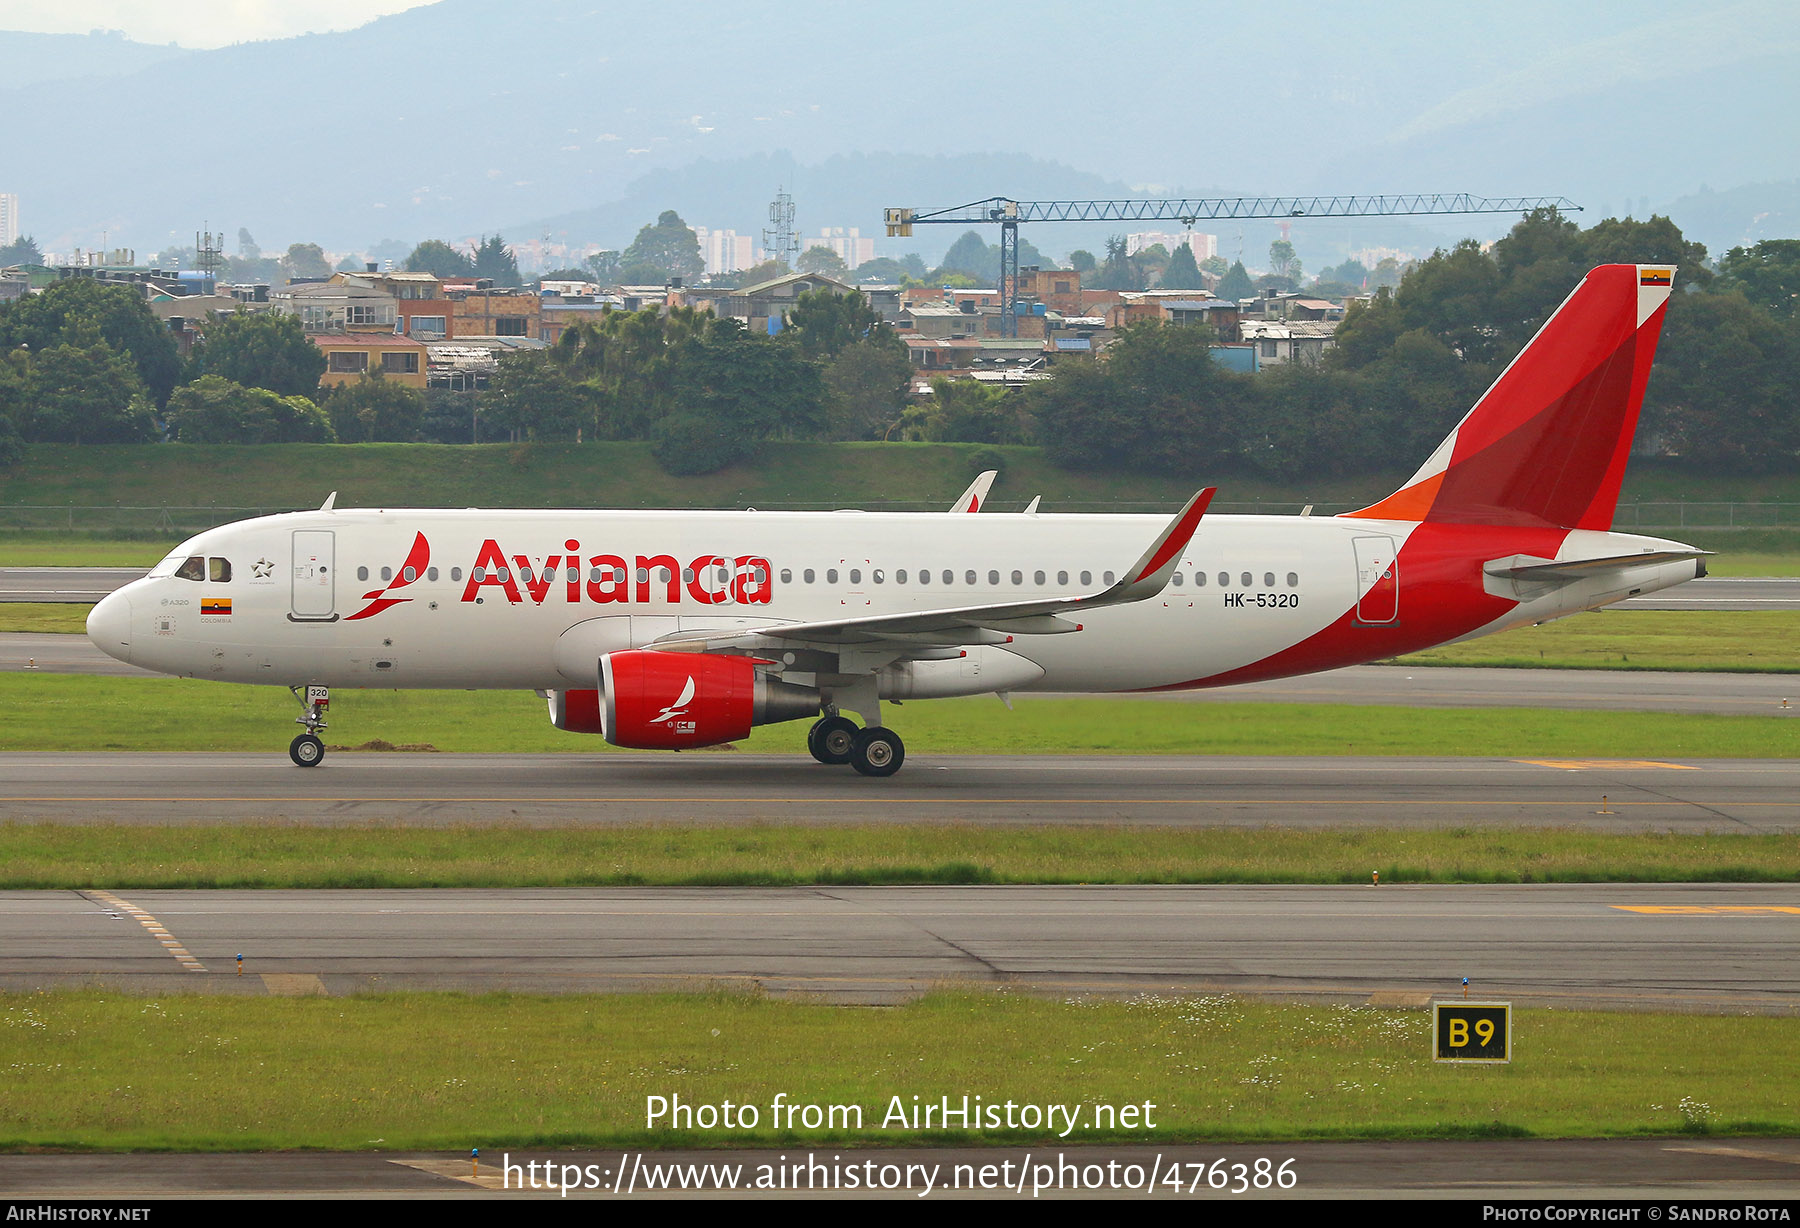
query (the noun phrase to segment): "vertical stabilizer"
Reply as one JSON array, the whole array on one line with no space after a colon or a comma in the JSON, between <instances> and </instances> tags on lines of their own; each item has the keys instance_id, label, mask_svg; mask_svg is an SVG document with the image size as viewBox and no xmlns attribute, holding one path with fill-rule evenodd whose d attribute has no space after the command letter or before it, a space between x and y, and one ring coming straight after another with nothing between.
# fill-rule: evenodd
<instances>
[{"instance_id":1,"label":"vertical stabilizer","mask_svg":"<svg viewBox=\"0 0 1800 1228\"><path fill-rule=\"evenodd\" d=\"M1347 515L1363 518L1610 530L1675 271L1667 265L1607 265L1592 270L1405 486L1376 505Z\"/></svg>"}]
</instances>

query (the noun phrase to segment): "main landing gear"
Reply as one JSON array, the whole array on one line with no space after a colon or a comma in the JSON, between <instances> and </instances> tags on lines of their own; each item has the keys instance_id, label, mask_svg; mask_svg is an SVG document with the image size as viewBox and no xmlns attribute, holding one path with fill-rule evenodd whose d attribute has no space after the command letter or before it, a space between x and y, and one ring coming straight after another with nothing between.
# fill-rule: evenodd
<instances>
[{"instance_id":1,"label":"main landing gear","mask_svg":"<svg viewBox=\"0 0 1800 1228\"><path fill-rule=\"evenodd\" d=\"M316 732L328 726L324 714L329 704L329 687L309 685L304 687L295 686L289 688L302 705L303 715L295 719L306 728L306 732L295 737L289 746L289 755L295 765L308 768L317 766L324 758L326 748Z\"/></svg>"},{"instance_id":2,"label":"main landing gear","mask_svg":"<svg viewBox=\"0 0 1800 1228\"><path fill-rule=\"evenodd\" d=\"M861 775L884 778L898 771L904 761L905 753L903 742L893 730L885 727L860 728L848 718L835 714L822 717L809 730L807 741L808 750L819 763L830 765L850 764Z\"/></svg>"}]
</instances>

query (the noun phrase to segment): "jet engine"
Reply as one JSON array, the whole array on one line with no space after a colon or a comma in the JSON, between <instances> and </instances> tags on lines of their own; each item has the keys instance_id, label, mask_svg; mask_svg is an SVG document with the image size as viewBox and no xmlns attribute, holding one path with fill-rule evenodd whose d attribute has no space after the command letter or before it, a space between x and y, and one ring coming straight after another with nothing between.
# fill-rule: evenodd
<instances>
[{"instance_id":1,"label":"jet engine","mask_svg":"<svg viewBox=\"0 0 1800 1228\"><path fill-rule=\"evenodd\" d=\"M677 749L712 745L743 739L754 726L814 716L821 712L822 698L817 690L784 683L759 672L749 657L631 650L605 654L599 659L600 689L550 693L550 714L555 727L580 732L599 732L614 745L642 749Z\"/></svg>"}]
</instances>

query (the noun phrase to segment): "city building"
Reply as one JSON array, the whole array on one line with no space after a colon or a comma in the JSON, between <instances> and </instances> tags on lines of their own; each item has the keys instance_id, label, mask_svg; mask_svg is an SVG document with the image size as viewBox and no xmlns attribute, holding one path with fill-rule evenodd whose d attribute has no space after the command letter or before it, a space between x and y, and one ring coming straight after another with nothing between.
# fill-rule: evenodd
<instances>
[{"instance_id":1,"label":"city building","mask_svg":"<svg viewBox=\"0 0 1800 1228\"><path fill-rule=\"evenodd\" d=\"M294 283L269 291L268 298L273 310L298 316L307 333L341 333L351 331L383 330L394 332L398 318L397 303L392 294L365 284L330 281Z\"/></svg>"},{"instance_id":2,"label":"city building","mask_svg":"<svg viewBox=\"0 0 1800 1228\"><path fill-rule=\"evenodd\" d=\"M862 237L858 228L824 228L820 234L800 239L800 254L812 247L825 247L837 254L851 271L875 258L875 246L873 237Z\"/></svg>"},{"instance_id":3,"label":"city building","mask_svg":"<svg viewBox=\"0 0 1800 1228\"><path fill-rule=\"evenodd\" d=\"M705 264L705 273L709 276L732 273L753 267L757 263L753 236L740 234L734 230L723 230L697 226L694 229Z\"/></svg>"},{"instance_id":4,"label":"city building","mask_svg":"<svg viewBox=\"0 0 1800 1228\"><path fill-rule=\"evenodd\" d=\"M363 287L386 293L394 299L396 311L396 330L426 343L448 337L453 306L444 291L441 279L428 272L391 271L382 272L371 262L362 273L336 273L331 280L334 284Z\"/></svg>"},{"instance_id":5,"label":"city building","mask_svg":"<svg viewBox=\"0 0 1800 1228\"><path fill-rule=\"evenodd\" d=\"M1171 256L1178 246L1188 246L1197 264L1218 254L1218 240L1216 235L1190 231L1176 233L1153 231L1126 234L1127 255L1135 255L1150 247L1161 244Z\"/></svg>"},{"instance_id":6,"label":"city building","mask_svg":"<svg viewBox=\"0 0 1800 1228\"><path fill-rule=\"evenodd\" d=\"M7 246L17 241L20 236L19 207L19 198L17 194L0 192L0 246Z\"/></svg>"},{"instance_id":7,"label":"city building","mask_svg":"<svg viewBox=\"0 0 1800 1228\"><path fill-rule=\"evenodd\" d=\"M344 331L332 333L312 333L309 338L326 355L327 367L320 384L333 386L352 383L374 372L412 388L424 389L427 385L427 346L422 342L390 332L365 332Z\"/></svg>"}]
</instances>

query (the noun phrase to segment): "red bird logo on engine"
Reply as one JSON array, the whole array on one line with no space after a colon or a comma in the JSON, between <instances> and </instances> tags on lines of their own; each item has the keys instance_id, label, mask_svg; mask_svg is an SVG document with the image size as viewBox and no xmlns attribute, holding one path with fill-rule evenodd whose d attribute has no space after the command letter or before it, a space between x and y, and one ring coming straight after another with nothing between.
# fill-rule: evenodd
<instances>
[{"instance_id":1,"label":"red bird logo on engine","mask_svg":"<svg viewBox=\"0 0 1800 1228\"><path fill-rule=\"evenodd\" d=\"M372 616L392 606L410 601L411 597L388 597L388 593L411 584L423 574L429 562L430 552L429 544L423 533L417 533L409 554L393 579L382 588L364 594L364 599L371 603L355 614L347 616L346 621L354 621Z\"/></svg>"}]
</instances>

